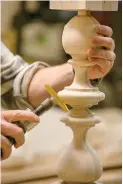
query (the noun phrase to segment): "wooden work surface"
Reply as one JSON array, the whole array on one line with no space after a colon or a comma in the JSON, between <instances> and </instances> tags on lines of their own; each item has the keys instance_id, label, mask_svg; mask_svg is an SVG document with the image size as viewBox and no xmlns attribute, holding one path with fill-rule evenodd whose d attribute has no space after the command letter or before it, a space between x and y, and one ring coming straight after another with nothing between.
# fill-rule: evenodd
<instances>
[{"instance_id":1,"label":"wooden work surface","mask_svg":"<svg viewBox=\"0 0 123 184\"><path fill-rule=\"evenodd\" d=\"M2 184L51 184L56 181L57 181L57 177L55 177L55 165L54 164L58 157L59 153L56 152L61 148L64 143L65 145L71 140L72 134L67 127L64 126L64 124L60 123L60 118L64 112L57 108L53 108L41 117L41 122L35 129L31 131L27 140L21 150L17 152L13 152L13 154L10 159L5 161L4 163L2 162L1 172ZM121 110L114 108L110 108L108 109L102 109L93 111L98 115L102 117L103 119L102 123L98 124L95 128L92 128L88 134L88 138L91 142L91 143L95 148L99 155L103 164L104 171L100 181L103 184L120 184L122 183L121 148ZM35 143L40 141L40 146ZM32 154L31 155L26 154L27 152ZM48 177L53 175L54 177ZM98 139L95 138L98 137Z\"/></svg>"},{"instance_id":2,"label":"wooden work surface","mask_svg":"<svg viewBox=\"0 0 123 184\"><path fill-rule=\"evenodd\" d=\"M121 172L122 172L121 168L117 169L110 169L103 172L103 176L101 178L100 182L91 183L94 184L120 184L122 183L121 178ZM56 177L50 177L48 178L43 178L29 181L17 183L15 184L51 184L57 182L55 181L59 181L60 180Z\"/></svg>"}]
</instances>

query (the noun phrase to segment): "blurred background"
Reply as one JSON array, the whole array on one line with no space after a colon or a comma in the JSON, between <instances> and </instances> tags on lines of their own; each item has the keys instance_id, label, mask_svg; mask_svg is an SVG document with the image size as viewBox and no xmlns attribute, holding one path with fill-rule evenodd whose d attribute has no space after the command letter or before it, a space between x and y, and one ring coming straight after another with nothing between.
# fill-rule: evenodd
<instances>
[{"instance_id":1,"label":"blurred background","mask_svg":"<svg viewBox=\"0 0 123 184\"><path fill-rule=\"evenodd\" d=\"M67 62L69 56L66 55L63 49L61 40L63 28L66 22L67 23L77 12L49 10L49 1L2 1L1 4L2 19L1 20L1 34L2 40L11 51L15 54L17 54L24 58L28 63L31 63L38 60L47 62L51 65L55 65ZM94 12L93 14L101 24L110 25L114 32L113 37L114 41L115 39L116 47L115 52L117 57L114 66L108 75L104 79L100 86L100 90L106 94L106 98L103 102L99 103L98 107L106 107L113 106L121 108L121 92L122 88L121 84L122 76L122 31L122 3L120 0L119 5L118 12Z\"/></svg>"}]
</instances>

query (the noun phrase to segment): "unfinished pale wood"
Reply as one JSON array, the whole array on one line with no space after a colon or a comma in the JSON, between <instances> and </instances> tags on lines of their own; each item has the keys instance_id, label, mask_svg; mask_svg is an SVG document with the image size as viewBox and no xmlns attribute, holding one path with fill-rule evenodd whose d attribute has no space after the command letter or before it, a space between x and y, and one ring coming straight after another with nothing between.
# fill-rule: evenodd
<instances>
[{"instance_id":1,"label":"unfinished pale wood","mask_svg":"<svg viewBox=\"0 0 123 184\"><path fill-rule=\"evenodd\" d=\"M88 61L87 55L87 51L91 46L91 39L96 33L95 28L98 23L90 14L90 10L117 10L118 3L114 4L113 2L101 1L97 2L87 1L81 1L50 1L51 8L57 9L68 10L78 10L78 15L72 18L65 26L63 31L62 40L63 48L67 54L71 55L72 59L68 61L73 67L75 71L75 75L73 83L69 87L65 87L64 90L59 92L58 94L65 104L69 104L72 108L65 117L60 120L72 129L73 135L73 139L71 142L61 154L57 164L56 172L58 176L62 181L58 184L67 183L81 183L86 184L92 183L96 181L101 177L102 173L102 168L100 162L96 153L90 145L86 139L88 130L96 124L100 122L100 118L94 115L88 108L94 105L97 105L99 101L103 100L106 96L96 88L91 85L87 73L88 69L93 66Z\"/></svg>"},{"instance_id":2,"label":"unfinished pale wood","mask_svg":"<svg viewBox=\"0 0 123 184\"><path fill-rule=\"evenodd\" d=\"M118 10L118 1L116 0L111 0L113 1L109 0L105 1L101 0L68 0L70 1L66 0L50 0L50 7L51 9L68 10L83 10L83 9L94 11L114 11Z\"/></svg>"},{"instance_id":3,"label":"unfinished pale wood","mask_svg":"<svg viewBox=\"0 0 123 184\"><path fill-rule=\"evenodd\" d=\"M69 104L72 108L66 117L62 118L63 122L72 129L73 133L73 140L63 152L60 157L58 162L57 169L57 175L64 181L70 182L89 183L95 181L99 179L102 173L102 168L98 158L95 152L91 147L86 139L86 136L89 128L93 127L95 124L100 122L100 119L93 114L89 109L88 111L88 106L92 106L98 103L99 101L104 99L105 95L98 90L98 88L94 88L90 83L87 74L87 69L92 66L88 61L86 53L87 49L91 46L89 41L92 36L96 35L95 30L95 26L99 23L91 16L90 16L88 11L79 11L77 16L73 18L65 25L62 37L62 41L65 52L71 55L72 59L67 62L71 63L75 71L75 77L73 82L71 86L67 87L62 91L58 93L61 98L65 104Z\"/></svg>"}]
</instances>

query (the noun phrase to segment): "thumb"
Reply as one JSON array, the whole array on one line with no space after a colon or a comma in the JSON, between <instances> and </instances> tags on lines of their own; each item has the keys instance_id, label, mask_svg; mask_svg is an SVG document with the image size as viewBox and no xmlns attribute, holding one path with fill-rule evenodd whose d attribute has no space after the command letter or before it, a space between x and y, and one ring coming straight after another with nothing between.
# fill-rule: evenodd
<instances>
[{"instance_id":1,"label":"thumb","mask_svg":"<svg viewBox=\"0 0 123 184\"><path fill-rule=\"evenodd\" d=\"M10 122L17 121L28 121L32 123L33 122L39 122L39 120L40 120L38 116L32 112L31 112L24 110L7 110L9 111L5 111L2 113L6 121Z\"/></svg>"}]
</instances>

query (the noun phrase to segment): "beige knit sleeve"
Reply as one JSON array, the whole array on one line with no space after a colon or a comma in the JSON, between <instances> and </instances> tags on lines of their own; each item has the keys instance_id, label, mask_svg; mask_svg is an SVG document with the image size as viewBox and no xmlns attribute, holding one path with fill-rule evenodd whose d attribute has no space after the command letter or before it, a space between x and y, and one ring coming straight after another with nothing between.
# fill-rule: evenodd
<instances>
[{"instance_id":1,"label":"beige knit sleeve","mask_svg":"<svg viewBox=\"0 0 123 184\"><path fill-rule=\"evenodd\" d=\"M8 109L24 109L31 108L29 109L33 110L33 108L29 102L27 96L28 87L30 83L30 82L34 75L38 70L49 66L47 63L43 62L34 62L34 63L29 65L28 63L23 60L20 56L14 56L6 47L2 42L1 44L1 100L3 108Z\"/></svg>"}]
</instances>

